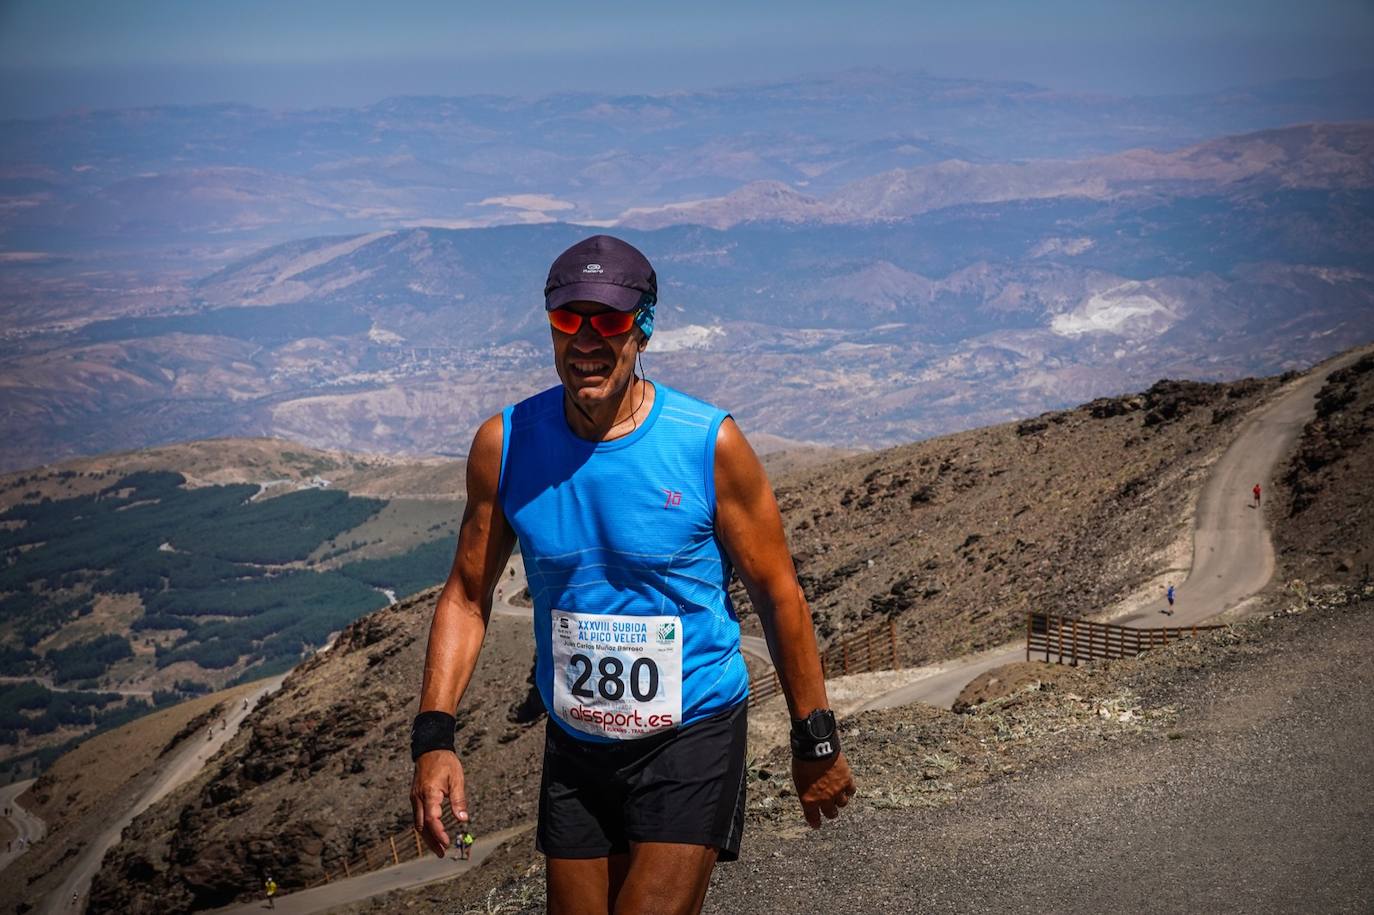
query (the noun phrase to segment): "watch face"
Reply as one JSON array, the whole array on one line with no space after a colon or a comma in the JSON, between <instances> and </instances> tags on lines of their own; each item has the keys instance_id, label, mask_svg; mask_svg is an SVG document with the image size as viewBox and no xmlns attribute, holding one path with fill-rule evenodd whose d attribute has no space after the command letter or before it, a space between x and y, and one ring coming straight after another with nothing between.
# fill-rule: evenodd
<instances>
[{"instance_id":1,"label":"watch face","mask_svg":"<svg viewBox=\"0 0 1374 915\"><path fill-rule=\"evenodd\" d=\"M836 726L833 712L826 710L817 710L807 717L807 729L813 739L822 740L830 738L834 733Z\"/></svg>"}]
</instances>

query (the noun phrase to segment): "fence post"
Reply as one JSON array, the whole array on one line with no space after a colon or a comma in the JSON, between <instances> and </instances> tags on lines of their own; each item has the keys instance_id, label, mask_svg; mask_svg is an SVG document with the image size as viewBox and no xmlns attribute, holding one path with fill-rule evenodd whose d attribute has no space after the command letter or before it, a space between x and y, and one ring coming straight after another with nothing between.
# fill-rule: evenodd
<instances>
[{"instance_id":1,"label":"fence post","mask_svg":"<svg viewBox=\"0 0 1374 915\"><path fill-rule=\"evenodd\" d=\"M1033 611L1027 611L1026 647L1026 663L1030 660L1031 643L1033 627Z\"/></svg>"},{"instance_id":2,"label":"fence post","mask_svg":"<svg viewBox=\"0 0 1374 915\"><path fill-rule=\"evenodd\" d=\"M351 873L348 860L346 857L343 860L343 866L346 878L351 877Z\"/></svg>"},{"instance_id":3,"label":"fence post","mask_svg":"<svg viewBox=\"0 0 1374 915\"><path fill-rule=\"evenodd\" d=\"M899 667L897 651L897 642L895 620L890 617L889 622L890 654L890 660L893 670Z\"/></svg>"},{"instance_id":4,"label":"fence post","mask_svg":"<svg viewBox=\"0 0 1374 915\"><path fill-rule=\"evenodd\" d=\"M1058 658L1057 663L1062 665L1063 661L1063 651L1064 619L1060 616L1058 623L1058 645L1057 650Z\"/></svg>"},{"instance_id":5,"label":"fence post","mask_svg":"<svg viewBox=\"0 0 1374 915\"><path fill-rule=\"evenodd\" d=\"M399 855L397 850L394 836L390 836L389 839L394 863L399 864L400 862Z\"/></svg>"},{"instance_id":6,"label":"fence post","mask_svg":"<svg viewBox=\"0 0 1374 915\"><path fill-rule=\"evenodd\" d=\"M849 670L849 650L848 639L846 638L841 644L843 655L843 664L842 669L844 674L848 674Z\"/></svg>"},{"instance_id":7,"label":"fence post","mask_svg":"<svg viewBox=\"0 0 1374 915\"><path fill-rule=\"evenodd\" d=\"M1050 626L1051 614L1044 614L1045 624L1045 663L1049 663L1051 649Z\"/></svg>"},{"instance_id":8,"label":"fence post","mask_svg":"<svg viewBox=\"0 0 1374 915\"><path fill-rule=\"evenodd\" d=\"M1076 667L1078 662L1077 655L1077 619L1074 619L1071 623L1072 628L1071 633L1071 656L1072 666Z\"/></svg>"}]
</instances>

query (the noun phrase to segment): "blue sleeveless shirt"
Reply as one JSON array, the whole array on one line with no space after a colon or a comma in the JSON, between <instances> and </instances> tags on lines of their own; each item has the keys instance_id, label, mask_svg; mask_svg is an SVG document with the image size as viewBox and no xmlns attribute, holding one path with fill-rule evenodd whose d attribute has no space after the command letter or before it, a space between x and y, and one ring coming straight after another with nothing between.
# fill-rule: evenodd
<instances>
[{"instance_id":1,"label":"blue sleeveless shirt","mask_svg":"<svg viewBox=\"0 0 1374 915\"><path fill-rule=\"evenodd\" d=\"M561 384L506 409L499 492L501 506L520 543L533 606L537 686L552 719L573 737L605 744L690 724L734 706L748 695L748 673L740 648L740 626L727 591L732 568L715 531L714 457L717 432L727 413L656 382L654 404L642 425L625 437L601 443L577 437L566 422ZM664 705L676 683L676 663L680 663L680 708Z\"/></svg>"}]
</instances>

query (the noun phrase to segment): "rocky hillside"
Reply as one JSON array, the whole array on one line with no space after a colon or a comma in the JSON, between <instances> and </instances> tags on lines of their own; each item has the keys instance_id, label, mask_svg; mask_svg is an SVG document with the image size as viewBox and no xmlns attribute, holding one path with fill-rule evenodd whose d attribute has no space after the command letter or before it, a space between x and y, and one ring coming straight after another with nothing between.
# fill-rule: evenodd
<instances>
[{"instance_id":1,"label":"rocky hillside","mask_svg":"<svg viewBox=\"0 0 1374 915\"><path fill-rule=\"evenodd\" d=\"M1270 379L1223 386L1162 382L1140 396L1098 401L1075 410L797 470L777 484L786 526L824 638L888 617L899 624L908 664L998 642L1017 629L1022 610L1049 600L1065 610L1092 611L1166 569L1207 464L1222 449L1237 422L1278 383ZM206 773L140 817L106 861L93 890L91 912L162 912L169 904L189 910L212 908L255 888L266 867L286 889L309 881L353 851L407 825L410 816L406 796L411 770L405 739L418 691L432 592L367 617L348 629L337 646L292 673L281 692L262 707ZM533 818L541 735L536 706L528 705L531 644L526 620L495 616L458 734L479 829L492 830Z\"/></svg>"},{"instance_id":2,"label":"rocky hillside","mask_svg":"<svg viewBox=\"0 0 1374 915\"><path fill-rule=\"evenodd\" d=\"M204 743L204 729L258 687L246 685L182 703L154 713L118 729L95 736L59 758L21 798L22 805L46 823L46 838L6 867L0 886L0 912L19 911L59 885L68 867L122 804L146 792L173 754L189 740Z\"/></svg>"},{"instance_id":3,"label":"rocky hillside","mask_svg":"<svg viewBox=\"0 0 1374 915\"><path fill-rule=\"evenodd\" d=\"M1266 379L1216 385L1161 381L1140 395L1094 401L1078 408L847 459L779 479L776 488L798 571L823 639L888 620L896 622L905 663L916 664L998 644L1018 634L1028 609L1092 615L1188 561L1188 518L1206 469L1229 443L1237 424L1281 379ZM739 606L748 608L747 597L737 588Z\"/></svg>"},{"instance_id":4,"label":"rocky hillside","mask_svg":"<svg viewBox=\"0 0 1374 915\"><path fill-rule=\"evenodd\" d=\"M1271 500L1265 508L1272 528L1281 576L1310 583L1337 584L1369 579L1374 557L1374 472L1374 354L1368 354L1350 366L1332 374L1318 396L1315 418L1306 426L1282 480L1278 498Z\"/></svg>"},{"instance_id":5,"label":"rocky hillside","mask_svg":"<svg viewBox=\"0 0 1374 915\"><path fill-rule=\"evenodd\" d=\"M257 888L268 870L284 888L301 885L390 834L406 829L410 821L408 731L419 690L427 628L435 591L366 617L347 629L334 648L294 671L281 690L259 705L249 723L201 775L136 820L107 861L93 887L89 912L147 913L215 908ZM543 717L527 712L530 643L526 621L495 617L473 685L460 716L459 746L464 755L471 808L479 829L497 829L532 817Z\"/></svg>"}]
</instances>

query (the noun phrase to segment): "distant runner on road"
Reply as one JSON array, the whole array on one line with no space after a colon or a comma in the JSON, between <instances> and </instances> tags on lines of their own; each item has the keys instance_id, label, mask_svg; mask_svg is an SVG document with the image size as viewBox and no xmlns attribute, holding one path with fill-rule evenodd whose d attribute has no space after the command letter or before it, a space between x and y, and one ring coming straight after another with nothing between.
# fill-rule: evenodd
<instances>
[{"instance_id":1,"label":"distant runner on road","mask_svg":"<svg viewBox=\"0 0 1374 915\"><path fill-rule=\"evenodd\" d=\"M264 883L264 889L268 903L268 908L275 909L275 903L274 898L277 891L278 887L273 878L269 874Z\"/></svg>"},{"instance_id":2,"label":"distant runner on road","mask_svg":"<svg viewBox=\"0 0 1374 915\"><path fill-rule=\"evenodd\" d=\"M476 666L497 582L518 539L528 580L536 647L536 683L548 713L536 847L546 855L549 912L699 912L715 863L737 858L743 821L748 674L740 647L739 621L725 588L736 570L762 620L792 718L793 776L803 815L812 828L835 816L856 792L828 703L810 613L796 577L774 497L761 464L728 413L639 375L635 366L652 333L658 280L646 257L624 241L599 234L575 244L553 262L544 291L558 385L504 410L480 426L468 456L466 505L453 567L438 600L430 632L419 711L411 733L415 773L411 794L416 828L440 858L450 842L439 815L446 797L462 830L467 822L463 769L454 751L455 712Z\"/></svg>"},{"instance_id":3,"label":"distant runner on road","mask_svg":"<svg viewBox=\"0 0 1374 915\"><path fill-rule=\"evenodd\" d=\"M1259 508L1261 504L1261 485L1257 482L1252 490L1255 507Z\"/></svg>"},{"instance_id":4,"label":"distant runner on road","mask_svg":"<svg viewBox=\"0 0 1374 915\"><path fill-rule=\"evenodd\" d=\"M1168 608L1162 611L1169 615L1173 615L1173 608L1175 600L1175 587L1171 582L1168 586L1166 596L1168 604Z\"/></svg>"}]
</instances>

